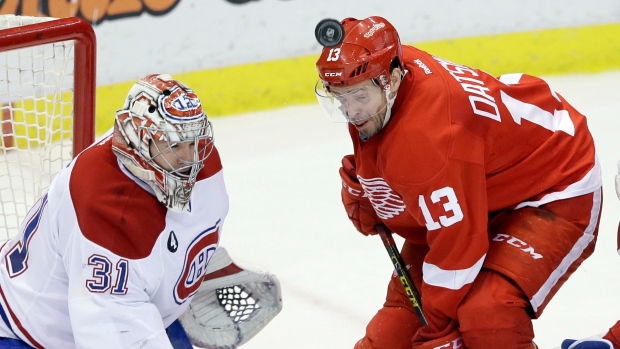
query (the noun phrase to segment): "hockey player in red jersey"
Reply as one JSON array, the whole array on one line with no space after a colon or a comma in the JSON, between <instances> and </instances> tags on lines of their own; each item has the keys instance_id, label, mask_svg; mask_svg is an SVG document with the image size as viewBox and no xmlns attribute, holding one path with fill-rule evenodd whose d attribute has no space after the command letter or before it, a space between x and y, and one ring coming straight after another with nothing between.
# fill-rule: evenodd
<instances>
[{"instance_id":1,"label":"hockey player in red jersey","mask_svg":"<svg viewBox=\"0 0 620 349\"><path fill-rule=\"evenodd\" d=\"M278 281L272 275L245 270L236 266L218 245L229 206L219 155L213 143L212 127L196 94L188 87L166 74L145 76L131 88L122 108L117 113L113 130L80 154L55 177L49 189L29 212L18 234L1 246L0 257L0 348L165 348L220 347L235 348L249 339L280 311L281 305ZM246 319L226 311L216 297L217 290L225 289L227 285L237 285L227 293L236 297L235 290L243 291L261 305L261 309L247 309ZM253 292L254 286L264 286ZM217 267L210 266L215 259Z\"/></svg>"},{"instance_id":2,"label":"hockey player in red jersey","mask_svg":"<svg viewBox=\"0 0 620 349\"><path fill-rule=\"evenodd\" d=\"M597 336L580 340L576 340L570 339L564 340L561 346L562 349L620 349L620 321L618 321L600 338ZM615 188L618 199L620 200L620 162L618 162L618 173L615 178ZM620 256L620 226L619 224L617 234L617 251Z\"/></svg>"},{"instance_id":3,"label":"hockey player in red jersey","mask_svg":"<svg viewBox=\"0 0 620 349\"><path fill-rule=\"evenodd\" d=\"M421 325L398 278L394 275L389 284L384 305L367 325L365 336L354 345L356 349L395 349L470 348L535 349L532 320L540 316L548 303L567 279L594 250L602 201L600 168L585 117L540 78L523 74L509 74L496 78L480 70L457 64L410 46L401 45L397 30L381 16L362 19L347 18L341 21L342 39L324 47L316 65L320 79L315 90L318 100L332 117L347 121L355 153L344 157L340 171L343 184L342 199L349 218L363 235L376 234L375 226L381 223L405 239L401 253L413 282L420 292L422 309L429 325ZM326 35L338 38L337 28L330 28Z\"/></svg>"}]
</instances>

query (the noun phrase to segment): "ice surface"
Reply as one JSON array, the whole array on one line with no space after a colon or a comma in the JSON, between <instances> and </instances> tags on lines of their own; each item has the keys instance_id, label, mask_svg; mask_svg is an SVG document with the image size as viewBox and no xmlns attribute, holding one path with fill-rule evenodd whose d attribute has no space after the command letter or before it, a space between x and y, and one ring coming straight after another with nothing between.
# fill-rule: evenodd
<instances>
[{"instance_id":1,"label":"ice surface","mask_svg":"<svg viewBox=\"0 0 620 349\"><path fill-rule=\"evenodd\" d=\"M265 329L242 348L249 349L276 348L315 349L332 349L352 348L355 342L363 336L366 324L383 303L385 291L392 266L379 237L364 237L356 232L346 217L340 202L338 169L342 156L352 150L345 126L331 122L318 105L292 106L277 110L223 118L213 118L216 143L221 154L231 202L230 214L225 224L222 242L233 259L266 267L280 278L283 290L283 310ZM604 192L605 199L597 249L559 292L539 320L534 321L537 343L542 349L557 347L564 338L582 338L605 331L620 318L620 259L616 250L616 231L619 217L619 203L614 188L616 161L620 159L620 70L598 74L561 76L547 78L552 88L588 117L603 168Z\"/></svg>"}]
</instances>

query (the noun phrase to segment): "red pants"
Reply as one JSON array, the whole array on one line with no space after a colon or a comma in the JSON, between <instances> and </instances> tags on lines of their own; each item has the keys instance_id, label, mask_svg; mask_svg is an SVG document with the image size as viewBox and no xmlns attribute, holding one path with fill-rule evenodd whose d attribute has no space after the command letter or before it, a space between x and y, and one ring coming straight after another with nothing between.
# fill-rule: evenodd
<instances>
[{"instance_id":1,"label":"red pants","mask_svg":"<svg viewBox=\"0 0 620 349\"><path fill-rule=\"evenodd\" d=\"M603 338L608 340L612 342L614 348L620 348L620 321L619 321L611 328L610 328Z\"/></svg>"},{"instance_id":2,"label":"red pants","mask_svg":"<svg viewBox=\"0 0 620 349\"><path fill-rule=\"evenodd\" d=\"M532 319L540 315L549 301L583 261L593 253L600 216L600 202L594 199L594 193L579 197L550 203L539 208L526 207L518 210L501 212L490 221L489 233L490 245L483 267L457 310L457 319L462 337L468 349L494 348L513 349L533 349L533 333ZM366 327L366 336L355 345L355 349L410 349L412 338L421 325L398 278L392 275L384 305ZM422 277L422 265L429 246L405 242L401 254L413 282L421 291ZM515 249L502 236L510 236L526 242L545 257L544 267L533 270L528 262L521 259L524 253L514 253ZM580 244L584 246L580 249L574 249Z\"/></svg>"}]
</instances>

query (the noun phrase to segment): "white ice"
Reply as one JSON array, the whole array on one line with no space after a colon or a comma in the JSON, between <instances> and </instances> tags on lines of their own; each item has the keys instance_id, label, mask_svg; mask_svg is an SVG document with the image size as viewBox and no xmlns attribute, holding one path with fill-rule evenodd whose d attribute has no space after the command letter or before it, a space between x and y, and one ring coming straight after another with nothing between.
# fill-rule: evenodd
<instances>
[{"instance_id":1,"label":"white ice","mask_svg":"<svg viewBox=\"0 0 620 349\"><path fill-rule=\"evenodd\" d=\"M237 261L264 266L280 278L283 291L283 310L267 327L242 348L247 349L317 349L333 349L352 348L355 342L363 336L366 324L382 305L388 280L393 269L383 245L377 236L365 237L357 233L346 217L340 201L340 182L338 170L342 156L351 152L351 143L344 125L332 123L317 105L307 105L223 118L213 118L216 142L222 158L231 204L230 214L225 224L222 244ZM620 204L614 191L614 177L617 171L616 161L620 159L619 141L620 137L620 70L597 74L575 75L547 78L553 88L587 116L596 143L598 155L603 167L604 203L597 247L595 252L570 279L551 302L540 319L534 321L537 344L543 349L559 346L563 338L580 338L604 332L620 318L620 257L617 253L616 236Z\"/></svg>"}]
</instances>

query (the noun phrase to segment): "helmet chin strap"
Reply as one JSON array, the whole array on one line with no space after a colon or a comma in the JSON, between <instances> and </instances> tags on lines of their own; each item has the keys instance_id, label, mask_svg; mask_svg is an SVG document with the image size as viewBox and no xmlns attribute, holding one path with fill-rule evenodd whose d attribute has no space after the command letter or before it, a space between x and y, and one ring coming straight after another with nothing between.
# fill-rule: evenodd
<instances>
[{"instance_id":1,"label":"helmet chin strap","mask_svg":"<svg viewBox=\"0 0 620 349\"><path fill-rule=\"evenodd\" d=\"M389 97L392 90L388 87L385 91L386 99L387 100L385 108L385 116L380 130L381 130L386 126L389 121L391 117L391 109L393 105L397 95L397 91L392 98ZM369 137L365 137L360 134L360 139L365 142L368 141ZM375 114L375 116L377 115L379 114Z\"/></svg>"},{"instance_id":2,"label":"helmet chin strap","mask_svg":"<svg viewBox=\"0 0 620 349\"><path fill-rule=\"evenodd\" d=\"M386 114L383 122L383 126L381 127L385 127L389 121L391 117L391 109L394 103L398 93L398 91L395 92L393 97L391 98L390 99L391 87L388 87L385 91L387 103L386 106ZM400 77L400 82L402 83L406 74L407 74L408 70L403 70Z\"/></svg>"},{"instance_id":3,"label":"helmet chin strap","mask_svg":"<svg viewBox=\"0 0 620 349\"><path fill-rule=\"evenodd\" d=\"M389 121L391 117L391 109L394 103L397 96L397 92L395 92L393 97L391 99L390 96L391 92L391 88L389 88L385 90L385 91L387 103L386 106L386 112L385 117L383 121L383 126L381 127L385 127Z\"/></svg>"}]
</instances>

